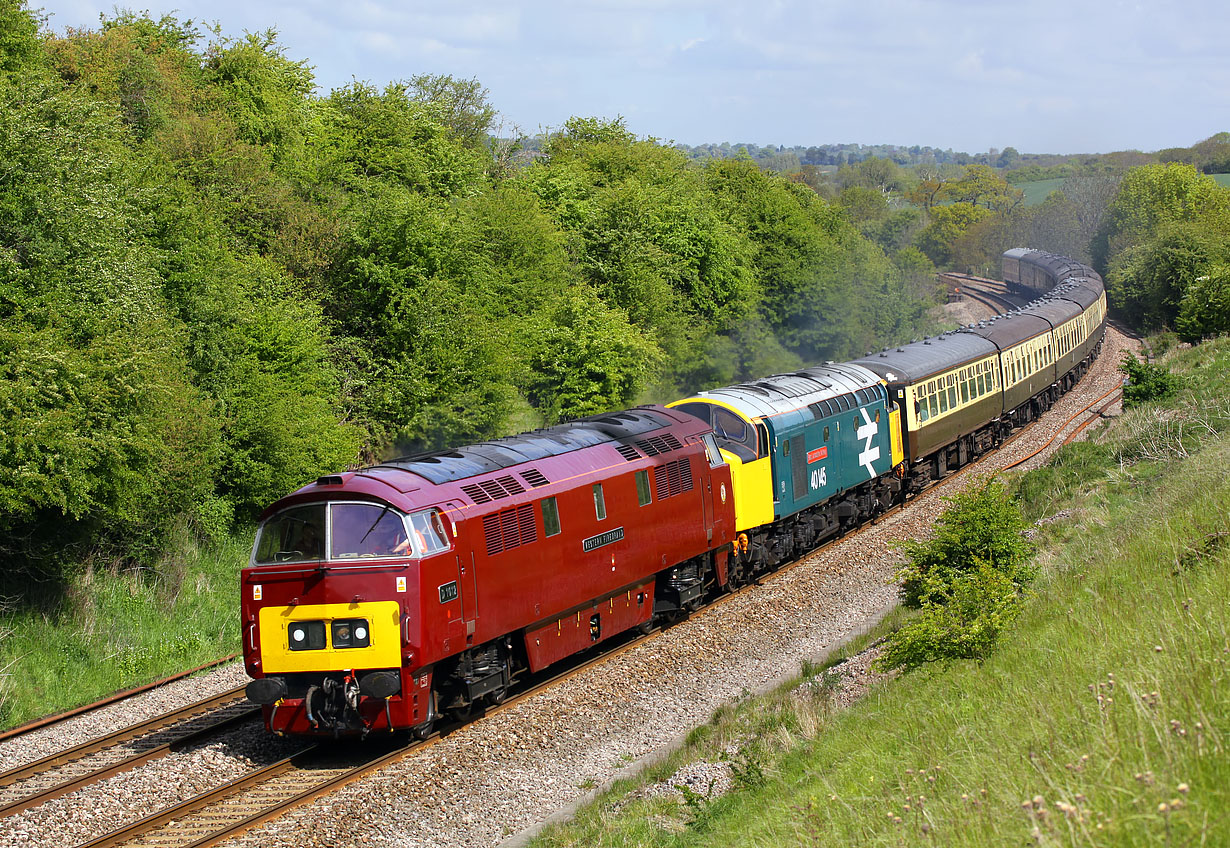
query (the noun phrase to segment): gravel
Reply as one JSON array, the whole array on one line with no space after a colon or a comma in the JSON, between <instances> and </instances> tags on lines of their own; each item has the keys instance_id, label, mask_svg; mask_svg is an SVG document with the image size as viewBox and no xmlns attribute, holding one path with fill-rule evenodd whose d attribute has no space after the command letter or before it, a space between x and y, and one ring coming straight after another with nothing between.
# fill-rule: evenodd
<instances>
[{"instance_id":1,"label":"gravel","mask_svg":"<svg viewBox=\"0 0 1230 848\"><path fill-rule=\"evenodd\" d=\"M818 659L892 608L897 598L892 576L901 559L890 543L904 537L926 537L952 489L982 479L1045 442L1072 412L1120 381L1116 366L1129 341L1112 328L1102 356L1085 380L1037 425L995 456L952 477L945 485L916 498L910 507L812 556L761 587L738 596L512 707L462 728L404 760L226 844L232 846L490 846L540 822L620 772L705 721L722 704L797 674L801 661ZM207 746L172 756L0 822L0 838L13 845L68 844L81 841L288 753L293 745L246 726ZM0 758L15 765L119 726L244 682L238 663L70 722L68 728L40 731L0 745ZM849 701L871 681L870 656L843 664L850 675ZM691 776L707 784L717 771Z\"/></svg>"},{"instance_id":2,"label":"gravel","mask_svg":"<svg viewBox=\"0 0 1230 848\"><path fill-rule=\"evenodd\" d=\"M209 697L246 684L249 680L241 662L236 661L195 676L168 683L148 692L0 743L0 770L11 769L89 741Z\"/></svg>"}]
</instances>

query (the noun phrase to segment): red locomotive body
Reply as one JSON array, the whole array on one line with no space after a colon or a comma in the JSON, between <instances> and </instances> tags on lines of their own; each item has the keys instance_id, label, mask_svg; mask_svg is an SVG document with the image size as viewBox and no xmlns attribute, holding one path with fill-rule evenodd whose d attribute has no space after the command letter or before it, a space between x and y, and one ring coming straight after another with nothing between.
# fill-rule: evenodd
<instances>
[{"instance_id":1,"label":"red locomotive body","mask_svg":"<svg viewBox=\"0 0 1230 848\"><path fill-rule=\"evenodd\" d=\"M643 407L463 448L409 457L362 470L324 477L275 503L265 512L251 562L242 575L244 647L251 699L265 705L266 725L275 732L341 734L407 727L424 733L439 714L501 701L519 672L535 671L658 616L678 615L698 605L706 591L726 584L726 560L735 531L731 476L706 423L663 407Z\"/></svg>"}]
</instances>

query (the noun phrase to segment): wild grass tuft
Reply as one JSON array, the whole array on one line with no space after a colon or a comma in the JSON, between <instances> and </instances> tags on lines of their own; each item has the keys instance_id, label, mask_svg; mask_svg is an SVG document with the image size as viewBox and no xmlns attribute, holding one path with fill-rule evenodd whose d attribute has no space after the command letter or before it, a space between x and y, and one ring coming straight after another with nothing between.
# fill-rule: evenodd
<instances>
[{"instance_id":1,"label":"wild grass tuft","mask_svg":"<svg viewBox=\"0 0 1230 848\"><path fill-rule=\"evenodd\" d=\"M154 569L119 571L97 562L87 569L55 604L45 609L0 608L0 727L9 727L214 660L238 650L237 584L239 568L248 560L249 543L247 535L200 546L185 530L175 547Z\"/></svg>"}]
</instances>

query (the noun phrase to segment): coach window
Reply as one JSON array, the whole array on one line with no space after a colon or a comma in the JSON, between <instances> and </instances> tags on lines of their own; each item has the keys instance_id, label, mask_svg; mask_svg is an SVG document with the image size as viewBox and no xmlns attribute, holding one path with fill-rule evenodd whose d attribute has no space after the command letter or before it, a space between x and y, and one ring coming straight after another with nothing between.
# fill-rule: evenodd
<instances>
[{"instance_id":1,"label":"coach window","mask_svg":"<svg viewBox=\"0 0 1230 848\"><path fill-rule=\"evenodd\" d=\"M635 473L635 480L639 505L644 506L650 503L651 497L647 470L640 470Z\"/></svg>"},{"instance_id":2,"label":"coach window","mask_svg":"<svg viewBox=\"0 0 1230 848\"><path fill-rule=\"evenodd\" d=\"M593 495L597 520L601 521L606 519L607 515L604 499L603 487L601 483L593 485Z\"/></svg>"},{"instance_id":3,"label":"coach window","mask_svg":"<svg viewBox=\"0 0 1230 848\"><path fill-rule=\"evenodd\" d=\"M930 417L934 417L938 415L940 411L939 404L936 395L933 394L928 396L927 400L928 404Z\"/></svg>"},{"instance_id":4,"label":"coach window","mask_svg":"<svg viewBox=\"0 0 1230 848\"><path fill-rule=\"evenodd\" d=\"M544 535L548 537L561 533L561 526L556 497L550 497L544 499L541 503L541 507L543 519Z\"/></svg>"}]
</instances>

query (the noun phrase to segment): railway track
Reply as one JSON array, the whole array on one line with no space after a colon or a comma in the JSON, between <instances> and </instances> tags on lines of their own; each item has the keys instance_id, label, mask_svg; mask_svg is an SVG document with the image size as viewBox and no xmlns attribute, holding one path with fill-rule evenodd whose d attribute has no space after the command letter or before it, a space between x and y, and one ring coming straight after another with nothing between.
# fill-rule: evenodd
<instances>
[{"instance_id":1,"label":"railway track","mask_svg":"<svg viewBox=\"0 0 1230 848\"><path fill-rule=\"evenodd\" d=\"M180 749L206 740L210 737L256 717L260 710L245 700L242 688L237 688L155 717L99 738L0 773L0 818L10 816Z\"/></svg>"},{"instance_id":2,"label":"railway track","mask_svg":"<svg viewBox=\"0 0 1230 848\"><path fill-rule=\"evenodd\" d=\"M1122 400L1123 391L1121 386L1116 386L1092 401L1070 416L1049 440L1032 452L1004 466L1004 470L1016 468L1037 456L1050 447L1059 436L1064 433L1071 424L1079 418L1085 416L1084 420L1066 435L1061 445L1070 444L1086 428L1099 419L1111 405ZM1101 403L1097 410L1090 414L1089 410Z\"/></svg>"},{"instance_id":3,"label":"railway track","mask_svg":"<svg viewBox=\"0 0 1230 848\"><path fill-rule=\"evenodd\" d=\"M424 741L403 733L369 738L363 746L336 746L328 742L309 744L296 753L83 844L80 848L112 848L123 845L132 848L205 848L237 836L296 807L341 788L369 774L408 757L436 743L461 726L463 721L446 723ZM495 715L655 637L662 629L658 627L646 634L630 633L622 643L596 654L571 667L533 681L503 704L485 709L479 719Z\"/></svg>"},{"instance_id":4,"label":"railway track","mask_svg":"<svg viewBox=\"0 0 1230 848\"><path fill-rule=\"evenodd\" d=\"M998 315L1025 306L1029 299L1014 292L1004 282L953 272L938 275L940 280L951 287L951 291L959 297L964 296L983 304Z\"/></svg>"}]
</instances>

